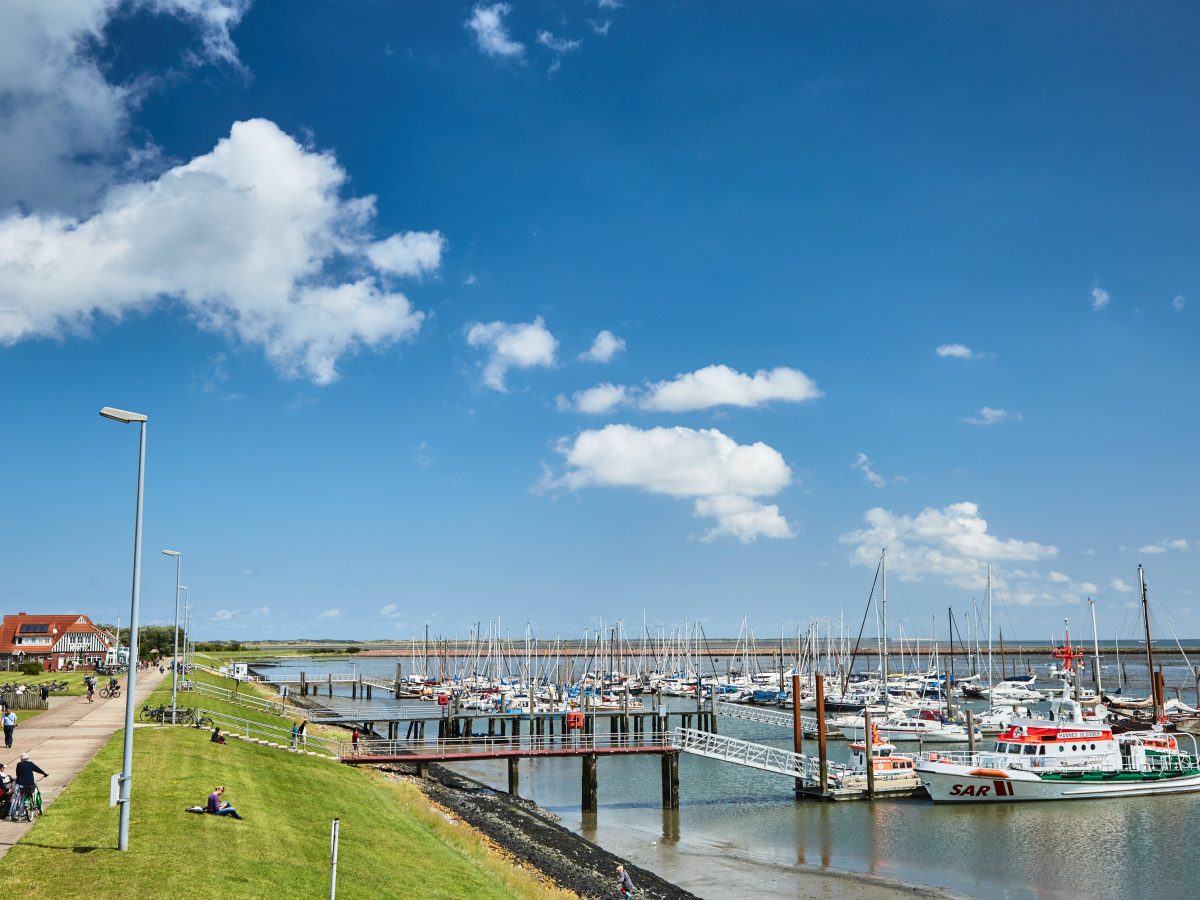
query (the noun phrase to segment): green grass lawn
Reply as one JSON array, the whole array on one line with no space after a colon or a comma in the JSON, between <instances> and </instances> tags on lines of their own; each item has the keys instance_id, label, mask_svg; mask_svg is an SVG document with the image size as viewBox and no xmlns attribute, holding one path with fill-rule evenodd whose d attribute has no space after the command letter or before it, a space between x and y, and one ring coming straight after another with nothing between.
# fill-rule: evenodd
<instances>
[{"instance_id":1,"label":"green grass lawn","mask_svg":"<svg viewBox=\"0 0 1200 900\"><path fill-rule=\"evenodd\" d=\"M121 731L107 744L0 864L0 883L10 895L38 898L87 897L91 900L136 896L163 897L314 898L328 895L331 819L340 817L339 898L534 898L567 896L496 856L475 833L451 823L432 808L416 786L388 781L380 774L234 741L222 746L209 743L207 733L185 728L140 728L135 731L134 781L129 853L116 852L118 811L108 806L109 777L120 768ZM216 784L226 785L226 795L245 820L184 813L185 806L201 804Z\"/></svg>"}]
</instances>

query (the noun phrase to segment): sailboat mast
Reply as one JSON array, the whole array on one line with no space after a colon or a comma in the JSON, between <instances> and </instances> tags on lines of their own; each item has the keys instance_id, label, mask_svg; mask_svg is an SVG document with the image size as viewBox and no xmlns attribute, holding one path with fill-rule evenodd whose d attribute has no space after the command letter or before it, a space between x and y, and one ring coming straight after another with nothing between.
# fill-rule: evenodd
<instances>
[{"instance_id":1,"label":"sailboat mast","mask_svg":"<svg viewBox=\"0 0 1200 900\"><path fill-rule=\"evenodd\" d=\"M1102 697L1101 669L1096 622L1095 604L1090 596L1088 600L1091 614L1094 646L1094 657L1096 669L1096 689L1097 697Z\"/></svg>"},{"instance_id":2,"label":"sailboat mast","mask_svg":"<svg viewBox=\"0 0 1200 900\"><path fill-rule=\"evenodd\" d=\"M887 630L887 586L886 549L883 549L881 557L882 581L882 658L881 667L884 705L885 711L889 708L888 679L888 653Z\"/></svg>"},{"instance_id":3,"label":"sailboat mast","mask_svg":"<svg viewBox=\"0 0 1200 900\"><path fill-rule=\"evenodd\" d=\"M1145 634L1149 681L1155 722L1157 722L1160 714L1160 701L1155 678L1147 593L1143 567L1139 563L1138 570Z\"/></svg>"},{"instance_id":4,"label":"sailboat mast","mask_svg":"<svg viewBox=\"0 0 1200 900\"><path fill-rule=\"evenodd\" d=\"M992 608L991 567L989 563L987 574L986 590L987 596L987 627L988 633L987 637L988 651L988 683L990 689L994 684L993 675L992 638L993 631Z\"/></svg>"}]
</instances>

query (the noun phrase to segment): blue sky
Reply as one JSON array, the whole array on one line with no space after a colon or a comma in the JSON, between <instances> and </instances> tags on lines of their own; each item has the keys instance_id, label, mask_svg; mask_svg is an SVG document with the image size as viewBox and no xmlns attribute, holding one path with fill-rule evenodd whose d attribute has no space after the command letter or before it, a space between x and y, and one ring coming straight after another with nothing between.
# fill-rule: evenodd
<instances>
[{"instance_id":1,"label":"blue sky","mask_svg":"<svg viewBox=\"0 0 1200 900\"><path fill-rule=\"evenodd\" d=\"M992 564L1005 635L1045 639L1096 599L1102 634L1129 634L1138 561L1181 634L1195 635L1197 314L1199 310L1196 10L1185 4L1060 4L1015 15L1007 4L426 3L214 0L25 2L0 10L0 384L7 409L0 445L4 608L127 616L137 435L95 415L106 404L148 414L144 616L163 622L173 604L174 566L158 549L180 548L202 637L410 637L425 626L449 636L496 617L548 637L623 618L630 628L700 619L710 635L735 633L744 614L760 635L861 612L881 547L891 556L893 615L915 634L969 608Z\"/></svg>"}]
</instances>

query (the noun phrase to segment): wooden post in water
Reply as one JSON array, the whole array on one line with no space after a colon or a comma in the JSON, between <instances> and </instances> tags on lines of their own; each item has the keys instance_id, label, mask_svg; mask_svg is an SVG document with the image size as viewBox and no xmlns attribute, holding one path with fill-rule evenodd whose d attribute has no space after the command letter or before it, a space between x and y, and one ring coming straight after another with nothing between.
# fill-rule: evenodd
<instances>
[{"instance_id":1,"label":"wooden post in water","mask_svg":"<svg viewBox=\"0 0 1200 900\"><path fill-rule=\"evenodd\" d=\"M399 700L401 692L402 672L402 664L398 661L396 665L395 690L395 698Z\"/></svg>"},{"instance_id":2,"label":"wooden post in water","mask_svg":"<svg viewBox=\"0 0 1200 900\"><path fill-rule=\"evenodd\" d=\"M597 756L593 754L586 754L581 757L582 761L582 813L596 813L598 804L597 797Z\"/></svg>"},{"instance_id":3,"label":"wooden post in water","mask_svg":"<svg viewBox=\"0 0 1200 900\"><path fill-rule=\"evenodd\" d=\"M966 712L966 726L968 734L968 749L969 753L974 754L976 749L975 744L975 737L974 716L972 711L969 708Z\"/></svg>"},{"instance_id":4,"label":"wooden post in water","mask_svg":"<svg viewBox=\"0 0 1200 900\"><path fill-rule=\"evenodd\" d=\"M828 783L827 734L825 704L824 675L816 675L816 701L817 721L820 792L823 797L827 793Z\"/></svg>"},{"instance_id":5,"label":"wooden post in water","mask_svg":"<svg viewBox=\"0 0 1200 900\"><path fill-rule=\"evenodd\" d=\"M800 688L800 674L793 674L792 680L793 710L794 751L797 755L801 755L803 750L803 732L801 708L799 700ZM802 778L796 778L794 786L796 795L801 796L804 785Z\"/></svg>"},{"instance_id":6,"label":"wooden post in water","mask_svg":"<svg viewBox=\"0 0 1200 900\"><path fill-rule=\"evenodd\" d=\"M875 782L873 737L871 712L870 714L869 705L864 708L864 747L866 758L867 799L875 800Z\"/></svg>"},{"instance_id":7,"label":"wooden post in water","mask_svg":"<svg viewBox=\"0 0 1200 900\"><path fill-rule=\"evenodd\" d=\"M511 757L507 760L508 766L508 793L511 795L519 795L519 758L515 757Z\"/></svg>"},{"instance_id":8,"label":"wooden post in water","mask_svg":"<svg viewBox=\"0 0 1200 900\"><path fill-rule=\"evenodd\" d=\"M717 693L715 683L712 692L710 695L710 731L714 734L718 733Z\"/></svg>"},{"instance_id":9,"label":"wooden post in water","mask_svg":"<svg viewBox=\"0 0 1200 900\"><path fill-rule=\"evenodd\" d=\"M661 754L662 782L662 804L664 809L679 809L679 751L668 751Z\"/></svg>"},{"instance_id":10,"label":"wooden post in water","mask_svg":"<svg viewBox=\"0 0 1200 900\"><path fill-rule=\"evenodd\" d=\"M300 673L300 692L302 697L306 695L307 693L306 673L302 671Z\"/></svg>"},{"instance_id":11,"label":"wooden post in water","mask_svg":"<svg viewBox=\"0 0 1200 900\"><path fill-rule=\"evenodd\" d=\"M333 698L332 677L332 671L327 676L327 693L329 698Z\"/></svg>"}]
</instances>

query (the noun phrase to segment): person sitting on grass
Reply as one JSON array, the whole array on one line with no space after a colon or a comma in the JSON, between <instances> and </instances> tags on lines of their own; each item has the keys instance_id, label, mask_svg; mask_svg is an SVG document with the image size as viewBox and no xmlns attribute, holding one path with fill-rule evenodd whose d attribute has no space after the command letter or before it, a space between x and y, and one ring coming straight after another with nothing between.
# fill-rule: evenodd
<instances>
[{"instance_id":1,"label":"person sitting on grass","mask_svg":"<svg viewBox=\"0 0 1200 900\"><path fill-rule=\"evenodd\" d=\"M221 816L230 816L236 819L243 819L229 802L220 799L225 790L224 786L218 786L214 790L208 797L206 812L210 814Z\"/></svg>"},{"instance_id":2,"label":"person sitting on grass","mask_svg":"<svg viewBox=\"0 0 1200 900\"><path fill-rule=\"evenodd\" d=\"M221 734L221 730L219 726L214 726L211 738L210 737L211 742L219 744L225 744L227 739Z\"/></svg>"}]
</instances>

